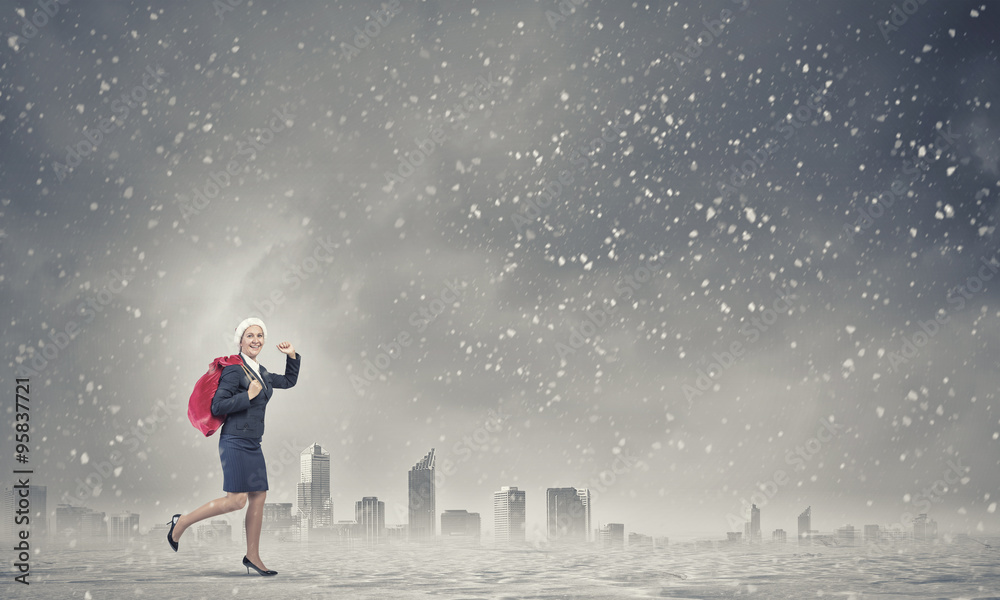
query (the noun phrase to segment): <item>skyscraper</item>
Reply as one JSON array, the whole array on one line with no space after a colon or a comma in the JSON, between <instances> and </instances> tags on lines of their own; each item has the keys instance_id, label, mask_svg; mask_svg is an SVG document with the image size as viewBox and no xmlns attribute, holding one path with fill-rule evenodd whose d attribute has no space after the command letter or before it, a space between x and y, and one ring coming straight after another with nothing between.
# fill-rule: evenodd
<instances>
[{"instance_id":1,"label":"skyscraper","mask_svg":"<svg viewBox=\"0 0 1000 600\"><path fill-rule=\"evenodd\" d=\"M408 480L408 536L411 540L416 539L433 538L436 533L436 508L434 454L434 448L409 471Z\"/></svg>"},{"instance_id":2,"label":"skyscraper","mask_svg":"<svg viewBox=\"0 0 1000 600\"><path fill-rule=\"evenodd\" d=\"M798 516L798 541L800 545L807 545L811 543L811 506Z\"/></svg>"},{"instance_id":3,"label":"skyscraper","mask_svg":"<svg viewBox=\"0 0 1000 600\"><path fill-rule=\"evenodd\" d=\"M330 456L317 442L300 453L300 481L297 492L297 507L302 519L302 527L307 529L332 525L333 521L333 505L331 496L330 477Z\"/></svg>"},{"instance_id":4,"label":"skyscraper","mask_svg":"<svg viewBox=\"0 0 1000 600\"><path fill-rule=\"evenodd\" d=\"M503 486L500 491L494 493L494 509L495 543L525 542L525 492L520 490L516 487Z\"/></svg>"},{"instance_id":5,"label":"skyscraper","mask_svg":"<svg viewBox=\"0 0 1000 600\"><path fill-rule=\"evenodd\" d=\"M588 520L585 513L589 510L589 503L585 508L584 501L576 488L548 488L546 494L546 510L547 536L549 541L572 542L582 542L587 540L587 534Z\"/></svg>"},{"instance_id":6,"label":"skyscraper","mask_svg":"<svg viewBox=\"0 0 1000 600\"><path fill-rule=\"evenodd\" d=\"M442 537L464 537L478 540L480 536L481 525L479 513L470 513L466 510L445 510L441 516L441 533Z\"/></svg>"},{"instance_id":7,"label":"skyscraper","mask_svg":"<svg viewBox=\"0 0 1000 600\"><path fill-rule=\"evenodd\" d=\"M578 489L577 492L584 510L584 529L585 531L584 540L589 542L593 540L591 520L591 508L592 502L590 492L588 488Z\"/></svg>"},{"instance_id":8,"label":"skyscraper","mask_svg":"<svg viewBox=\"0 0 1000 600\"><path fill-rule=\"evenodd\" d=\"M37 540L47 539L48 535L47 510L47 486L29 485L25 487L4 488L0 504L0 540L16 539L20 531L29 529L31 538ZM15 518L28 516L28 523L15 523Z\"/></svg>"},{"instance_id":9,"label":"skyscraper","mask_svg":"<svg viewBox=\"0 0 1000 600\"><path fill-rule=\"evenodd\" d=\"M366 541L374 543L384 541L385 537L385 507L384 502L378 500L377 497L365 497L360 501L356 502L356 521L360 534Z\"/></svg>"},{"instance_id":10,"label":"skyscraper","mask_svg":"<svg viewBox=\"0 0 1000 600\"><path fill-rule=\"evenodd\" d=\"M624 549L624 524L616 523L608 523L600 531L600 540L602 548L619 549Z\"/></svg>"},{"instance_id":11,"label":"skyscraper","mask_svg":"<svg viewBox=\"0 0 1000 600\"><path fill-rule=\"evenodd\" d=\"M139 519L140 515L126 511L123 513L111 515L109 533L111 543L117 545L125 544L138 537L139 531Z\"/></svg>"},{"instance_id":12,"label":"skyscraper","mask_svg":"<svg viewBox=\"0 0 1000 600\"><path fill-rule=\"evenodd\" d=\"M756 503L751 506L751 513L749 537L749 543L760 543L762 540L762 535L760 523L760 509L756 507Z\"/></svg>"}]
</instances>

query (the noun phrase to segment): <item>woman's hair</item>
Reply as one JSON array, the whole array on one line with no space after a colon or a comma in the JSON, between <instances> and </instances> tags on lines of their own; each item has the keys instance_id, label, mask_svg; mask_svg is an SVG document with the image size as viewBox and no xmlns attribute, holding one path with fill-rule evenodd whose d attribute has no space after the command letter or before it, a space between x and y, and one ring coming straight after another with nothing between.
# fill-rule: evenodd
<instances>
[{"instance_id":1,"label":"woman's hair","mask_svg":"<svg viewBox=\"0 0 1000 600\"><path fill-rule=\"evenodd\" d=\"M234 342L239 346L241 343L242 338L247 328L251 326L256 325L260 327L266 340L267 334L267 330L263 321L258 318L252 317L243 320L235 329Z\"/></svg>"}]
</instances>

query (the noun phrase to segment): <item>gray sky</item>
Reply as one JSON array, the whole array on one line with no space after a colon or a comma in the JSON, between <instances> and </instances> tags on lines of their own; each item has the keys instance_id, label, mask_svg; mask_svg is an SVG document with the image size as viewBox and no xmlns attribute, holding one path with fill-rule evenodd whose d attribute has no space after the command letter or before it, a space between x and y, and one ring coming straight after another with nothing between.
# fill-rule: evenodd
<instances>
[{"instance_id":1,"label":"gray sky","mask_svg":"<svg viewBox=\"0 0 1000 600\"><path fill-rule=\"evenodd\" d=\"M0 15L5 42L0 60L0 189L4 388L12 391L18 367L31 370L31 463L36 483L49 485L50 509L61 495L99 510L140 512L143 529L222 494L216 437L203 438L185 418L190 389L214 357L233 352L232 328L247 315L263 316L270 334L260 362L279 373L284 360L273 344L290 340L304 357L299 384L272 397L264 440L273 502L294 502L298 451L316 441L330 451L336 519L353 519L353 502L371 494L387 502L387 522L405 522L406 471L434 446L439 458L438 508L478 511L492 530L491 493L506 484L527 490L529 531L542 527L545 487L592 487L595 522L624 522L629 532L722 536L746 499L762 505L762 528L794 531L796 515L811 504L816 529L896 523L926 511L947 531L996 533L1000 417L997 410L997 186L997 10L980 2L927 2L909 16L885 2L584 3L562 19L556 1L456 3L400 0L395 15L371 15L378 3L245 3L217 16L209 2L68 4L34 32L9 5ZM95 496L75 489L118 449L123 456ZM15 467L10 451L2 455L5 474ZM27 20L42 9L19 3Z\"/></svg>"}]
</instances>

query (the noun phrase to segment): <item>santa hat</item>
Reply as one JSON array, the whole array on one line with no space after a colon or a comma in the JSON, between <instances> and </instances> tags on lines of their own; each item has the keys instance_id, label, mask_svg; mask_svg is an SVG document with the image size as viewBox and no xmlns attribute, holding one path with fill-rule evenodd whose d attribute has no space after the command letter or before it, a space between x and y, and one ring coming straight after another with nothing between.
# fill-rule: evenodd
<instances>
[{"instance_id":1,"label":"santa hat","mask_svg":"<svg viewBox=\"0 0 1000 600\"><path fill-rule=\"evenodd\" d=\"M267 337L267 330L263 321L258 318L252 317L243 320L235 329L234 342L238 345L240 344L243 335L248 327L255 325L259 326L261 329L265 338Z\"/></svg>"}]
</instances>

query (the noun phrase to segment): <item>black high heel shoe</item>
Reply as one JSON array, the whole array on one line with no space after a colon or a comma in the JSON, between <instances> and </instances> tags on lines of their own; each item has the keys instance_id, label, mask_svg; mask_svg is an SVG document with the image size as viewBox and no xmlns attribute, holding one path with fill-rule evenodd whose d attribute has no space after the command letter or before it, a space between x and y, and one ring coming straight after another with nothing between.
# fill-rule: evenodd
<instances>
[{"instance_id":1,"label":"black high heel shoe","mask_svg":"<svg viewBox=\"0 0 1000 600\"><path fill-rule=\"evenodd\" d=\"M272 576L277 574L277 571L267 570L263 570L254 565L245 555L242 562L247 568L247 572L249 576L250 572L250 568L252 568L258 572L262 576Z\"/></svg>"},{"instance_id":2,"label":"black high heel shoe","mask_svg":"<svg viewBox=\"0 0 1000 600\"><path fill-rule=\"evenodd\" d=\"M179 542L173 540L172 533L177 522L177 521L181 515L176 513L169 522L170 528L167 534L167 540L171 548L177 553L179 546Z\"/></svg>"}]
</instances>

